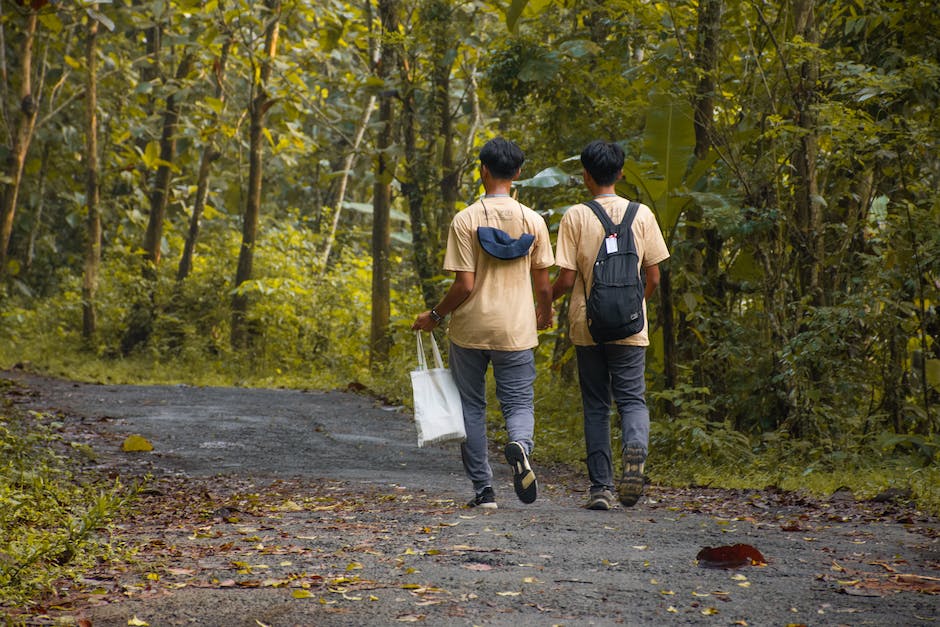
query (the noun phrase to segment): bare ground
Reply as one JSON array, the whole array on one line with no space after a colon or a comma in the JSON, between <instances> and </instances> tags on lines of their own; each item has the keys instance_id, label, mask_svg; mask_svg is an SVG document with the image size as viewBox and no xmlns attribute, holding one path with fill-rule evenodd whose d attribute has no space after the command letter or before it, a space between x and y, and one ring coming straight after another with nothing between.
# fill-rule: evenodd
<instances>
[{"instance_id":1,"label":"bare ground","mask_svg":"<svg viewBox=\"0 0 940 627\"><path fill-rule=\"evenodd\" d=\"M580 508L585 496L582 470L540 466L537 449L532 461L541 485L538 502L526 506L515 499L509 470L498 453L492 454L499 510L488 512L461 507L471 494L454 445L417 449L411 415L358 394L265 389L91 385L9 371L0 375L18 382L17 402L27 408L55 412L64 418L69 439L89 445L97 454L94 470L130 481L150 476L136 510L120 521L113 540L139 547L134 563L102 565L81 582L70 582L41 609L0 608L11 619L31 624L268 626L429 624L448 625L931 625L940 622L940 523L901 502L859 503L844 494L823 501L792 493L651 487L637 506L598 513ZM705 568L695 559L702 548L744 543L759 549L768 564L734 569ZM123 453L120 445L129 434L140 434L155 445L151 453Z\"/></svg>"}]
</instances>

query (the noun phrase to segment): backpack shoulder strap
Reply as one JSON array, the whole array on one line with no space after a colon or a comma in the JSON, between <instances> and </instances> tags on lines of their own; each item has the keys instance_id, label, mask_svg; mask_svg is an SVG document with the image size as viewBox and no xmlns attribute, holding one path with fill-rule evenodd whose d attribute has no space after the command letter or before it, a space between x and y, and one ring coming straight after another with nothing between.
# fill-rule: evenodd
<instances>
[{"instance_id":1,"label":"backpack shoulder strap","mask_svg":"<svg viewBox=\"0 0 940 627\"><path fill-rule=\"evenodd\" d=\"M596 200L592 199L583 203L590 208L601 222L608 237L609 236L615 234L618 230L605 210Z\"/></svg>"},{"instance_id":2,"label":"backpack shoulder strap","mask_svg":"<svg viewBox=\"0 0 940 627\"><path fill-rule=\"evenodd\" d=\"M640 203L633 201L629 201L627 209L626 209L620 225L622 227L631 228L639 207Z\"/></svg>"}]
</instances>

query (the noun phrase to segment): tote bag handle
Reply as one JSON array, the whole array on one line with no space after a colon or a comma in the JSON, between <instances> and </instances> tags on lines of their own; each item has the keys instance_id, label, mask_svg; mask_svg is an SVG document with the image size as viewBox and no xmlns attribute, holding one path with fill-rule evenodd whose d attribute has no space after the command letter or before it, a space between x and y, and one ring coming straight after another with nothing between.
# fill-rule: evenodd
<instances>
[{"instance_id":1,"label":"tote bag handle","mask_svg":"<svg viewBox=\"0 0 940 627\"><path fill-rule=\"evenodd\" d=\"M422 334L420 330L416 332L418 364L418 370L427 370L428 368L424 346L423 345ZM441 354L437 343L434 337L433 332L429 332L431 342L431 346L435 365L436 368L440 369L444 368Z\"/></svg>"}]
</instances>

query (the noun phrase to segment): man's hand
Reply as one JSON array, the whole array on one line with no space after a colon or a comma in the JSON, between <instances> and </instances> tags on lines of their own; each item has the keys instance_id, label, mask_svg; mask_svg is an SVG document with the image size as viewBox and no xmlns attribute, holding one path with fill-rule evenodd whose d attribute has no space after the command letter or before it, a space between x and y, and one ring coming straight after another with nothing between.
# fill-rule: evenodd
<instances>
[{"instance_id":1,"label":"man's hand","mask_svg":"<svg viewBox=\"0 0 940 627\"><path fill-rule=\"evenodd\" d=\"M537 307L537 330L545 330L550 328L553 326L554 312L554 308L549 305L547 310L541 307Z\"/></svg>"},{"instance_id":2,"label":"man's hand","mask_svg":"<svg viewBox=\"0 0 940 627\"><path fill-rule=\"evenodd\" d=\"M412 330L432 331L439 323L432 318L430 310L428 310L418 315L412 326Z\"/></svg>"}]
</instances>

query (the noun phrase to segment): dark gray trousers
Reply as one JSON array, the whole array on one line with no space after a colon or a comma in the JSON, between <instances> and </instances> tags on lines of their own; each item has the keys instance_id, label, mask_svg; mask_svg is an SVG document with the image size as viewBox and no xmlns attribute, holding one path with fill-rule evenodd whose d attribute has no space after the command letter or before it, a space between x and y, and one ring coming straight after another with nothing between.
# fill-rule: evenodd
<instances>
[{"instance_id":1,"label":"dark gray trousers","mask_svg":"<svg viewBox=\"0 0 940 627\"><path fill-rule=\"evenodd\" d=\"M641 445L644 451L648 450L649 430L649 413L645 399L645 361L646 347L611 344L589 346L577 346L576 351L582 402L588 473L592 489L614 489L614 481L611 449L610 420L611 398L615 403L620 417L622 445L633 442Z\"/></svg>"}]
</instances>

